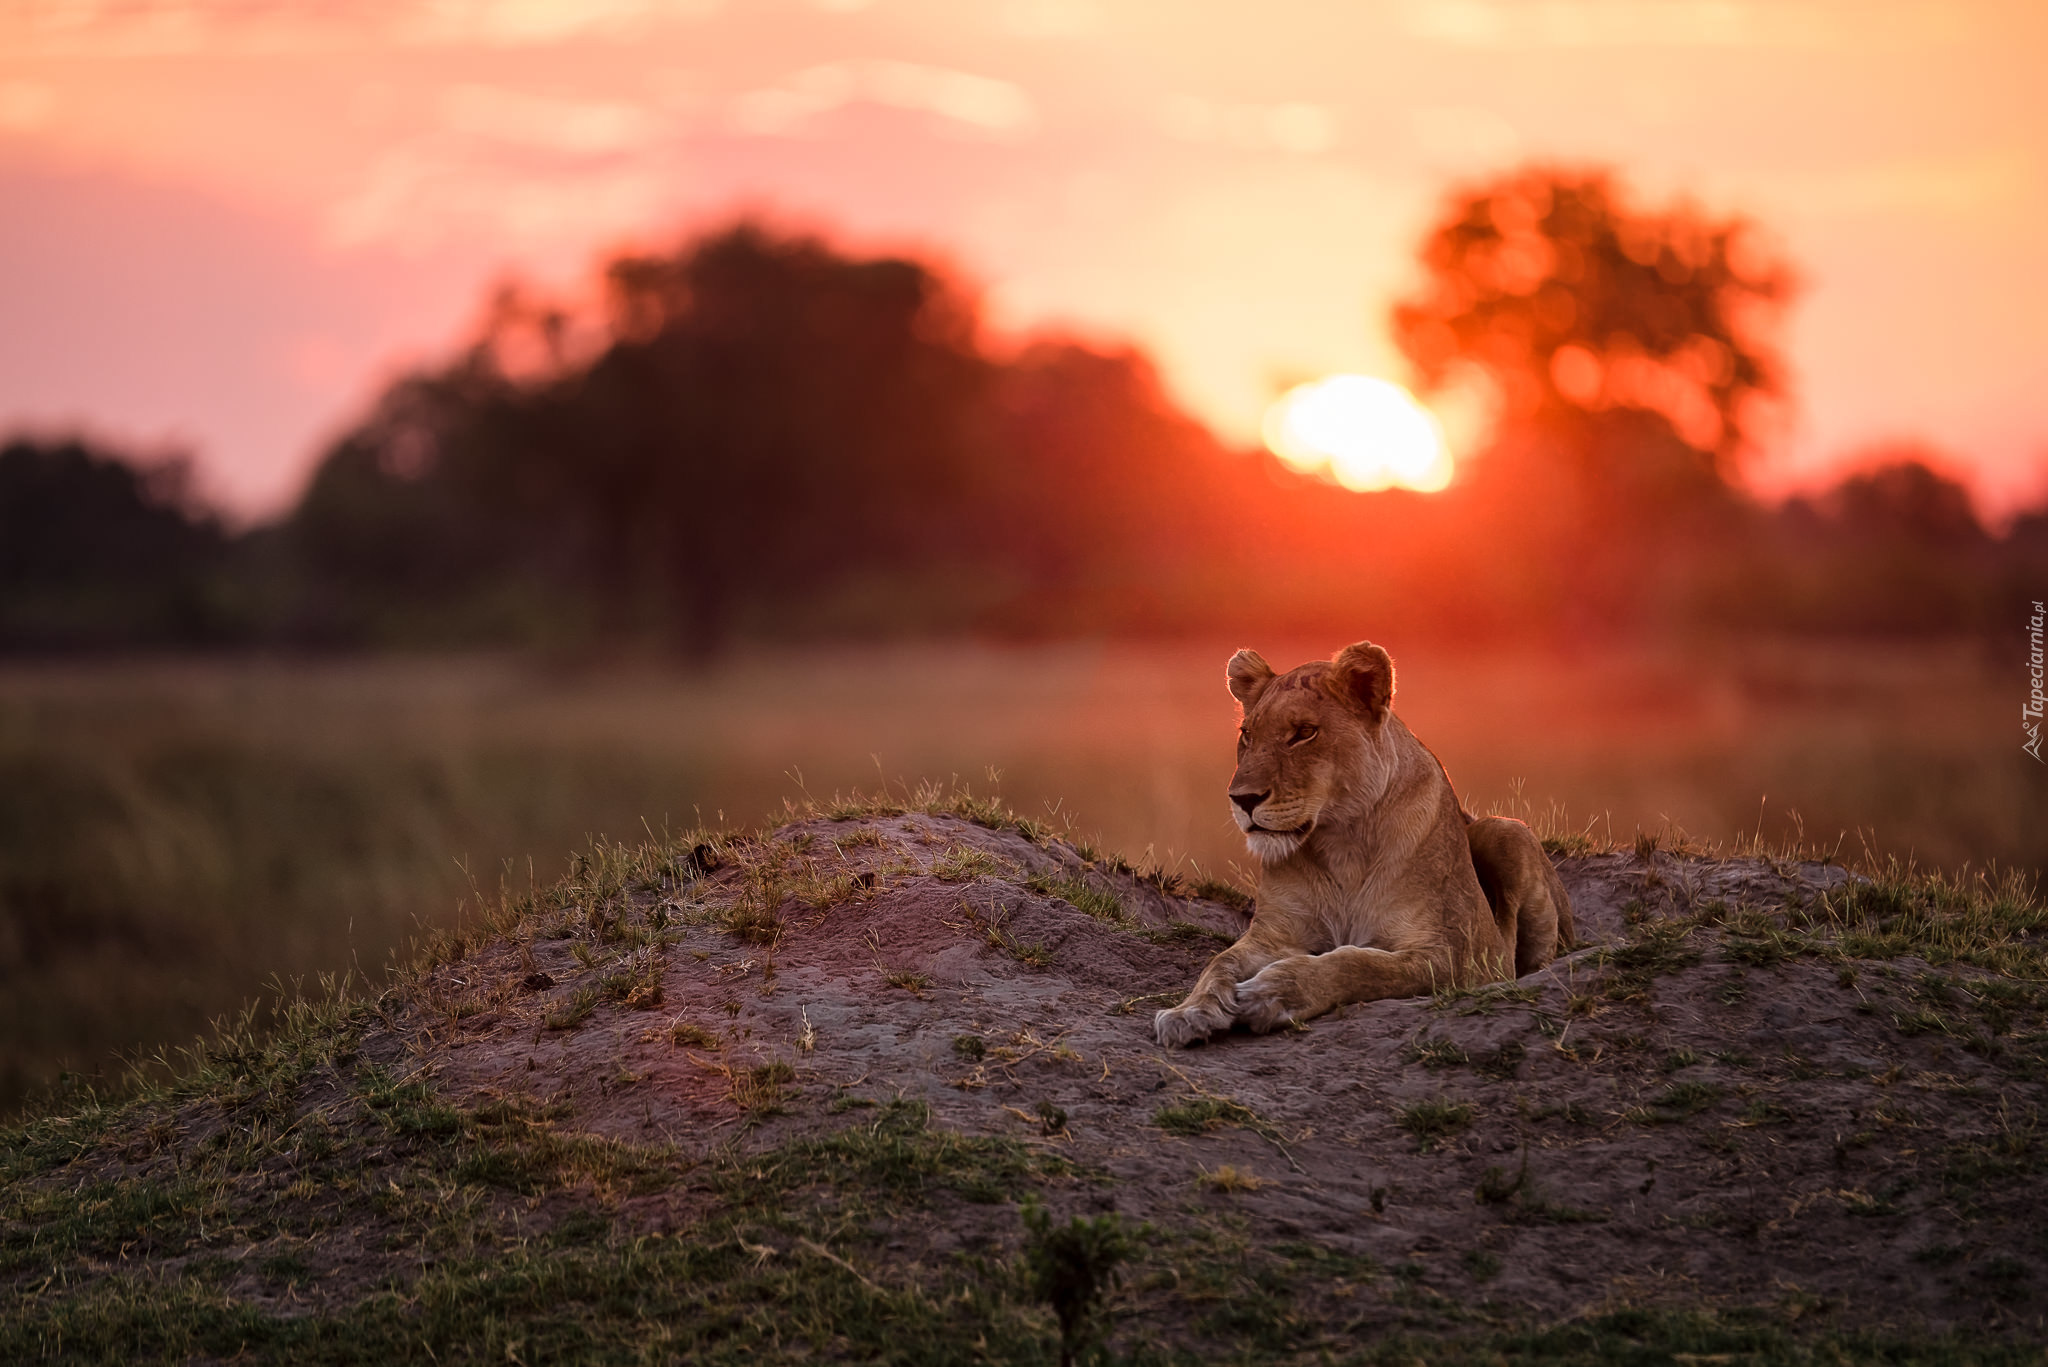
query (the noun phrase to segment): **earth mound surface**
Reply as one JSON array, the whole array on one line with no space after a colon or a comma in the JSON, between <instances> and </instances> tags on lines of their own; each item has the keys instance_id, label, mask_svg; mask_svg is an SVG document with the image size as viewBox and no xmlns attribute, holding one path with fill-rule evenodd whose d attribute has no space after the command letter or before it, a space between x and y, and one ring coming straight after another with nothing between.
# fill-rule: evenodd
<instances>
[{"instance_id":1,"label":"earth mound surface","mask_svg":"<svg viewBox=\"0 0 2048 1367\"><path fill-rule=\"evenodd\" d=\"M1559 860L1582 946L1520 982L1435 998L1360 1004L1275 1036L1237 1033L1188 1050L1165 1051L1152 1040L1151 1012L1181 999L1206 960L1249 924L1249 907L1184 895L1174 883L1084 858L1070 845L950 817L910 813L870 820L801 822L735 847L717 870L643 899L748 914L766 880L851 881L847 897L813 910L795 896L774 908L775 928L738 938L714 922L661 953L659 1008L598 1012L575 1029L547 1029L588 978L569 936L501 946L428 975L427 1001L458 999L473 980L522 980L530 962L557 982L426 1038L407 1038L406 1058L455 1098L542 1092L594 1133L671 1142L698 1154L727 1143L764 1150L831 1123L843 1099L917 1100L941 1127L1039 1142L1109 1178L1083 1204L1163 1221L1195 1199L1236 1212L1253 1244L1296 1240L1417 1270L1407 1283L1554 1312L1644 1296L1745 1301L1792 1294L1940 1323L2009 1313L1960 1250L1975 1237L1985 1259L2027 1243L2011 1206L1962 1220L1934 1158L1945 1143L2031 1124L2039 1091L2007 1092L2002 1065L1943 1028L1917 1028L1931 967L1908 958L1868 976L1773 945L1770 922L1743 920L1841 887L1851 875L1836 864L1613 853ZM1915 1112L1975 1101L1930 1147ZM926 1258L983 1231L929 1230ZM761 1106L746 1081L774 1074L775 1103ZM1930 1267L1927 1249L1959 1249L1947 1266Z\"/></svg>"},{"instance_id":2,"label":"earth mound surface","mask_svg":"<svg viewBox=\"0 0 2048 1367\"><path fill-rule=\"evenodd\" d=\"M1827 863L1638 850L1558 857L1581 940L1551 966L1520 981L1354 1006L1295 1030L1164 1051L1150 1025L1253 913L1243 893L1135 869L1022 822L886 808L671 846L595 848L562 885L507 907L370 1006L334 1007L290 1059L271 1049L237 1087L220 1045L185 1092L23 1130L15 1147L13 1215L48 1222L67 1212L60 1191L128 1191L211 1175L215 1237L172 1219L129 1241L152 1292L223 1256L206 1293L241 1307L259 1349L369 1314L445 1349L471 1344L459 1305L421 1323L420 1288L438 1275L483 1280L628 1248L691 1249L702 1285L662 1312L573 1289L577 1325L712 1316L719 1333L661 1341L678 1353L761 1351L913 1360L958 1320L993 1360L1043 1360L1051 1320L1018 1288L1019 1200L1141 1229L1105 1338L1122 1353L1265 1361L1377 1352L1418 1333L1474 1352L1572 1356L1568 1329L1672 1347L1772 1352L1809 1334L2038 1339L2048 1267L2048 1142L2036 1134L2047 1055L2038 907L2006 907L2004 923ZM77 1289L138 1275L104 1260L106 1230L7 1265L18 1290L46 1273ZM478 1291L518 1342L546 1342L559 1302L501 1303ZM829 1312L813 1303L828 1284L852 1298ZM195 1328L185 1342L202 1357L223 1343ZM862 1329L874 1301L894 1329Z\"/></svg>"}]
</instances>

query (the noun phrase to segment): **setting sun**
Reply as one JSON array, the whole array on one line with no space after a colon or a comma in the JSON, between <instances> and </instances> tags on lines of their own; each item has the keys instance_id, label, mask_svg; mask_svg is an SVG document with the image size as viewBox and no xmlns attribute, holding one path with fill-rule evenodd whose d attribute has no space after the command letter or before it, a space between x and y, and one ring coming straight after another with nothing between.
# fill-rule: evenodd
<instances>
[{"instance_id":1,"label":"setting sun","mask_svg":"<svg viewBox=\"0 0 2048 1367\"><path fill-rule=\"evenodd\" d=\"M1437 418L1397 384L1363 375L1339 374L1292 388L1268 409L1264 422L1265 443L1280 459L1303 472L1324 472L1344 487L1361 492L1397 487L1432 493L1448 486L1454 467Z\"/></svg>"}]
</instances>

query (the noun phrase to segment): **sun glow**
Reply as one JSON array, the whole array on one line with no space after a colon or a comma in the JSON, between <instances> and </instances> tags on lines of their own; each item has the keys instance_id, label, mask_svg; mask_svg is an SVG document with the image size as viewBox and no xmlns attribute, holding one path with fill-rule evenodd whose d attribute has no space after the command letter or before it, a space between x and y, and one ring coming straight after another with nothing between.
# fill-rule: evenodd
<instances>
[{"instance_id":1,"label":"sun glow","mask_svg":"<svg viewBox=\"0 0 2048 1367\"><path fill-rule=\"evenodd\" d=\"M1338 374L1290 389L1267 410L1262 430L1268 448L1291 467L1309 473L1324 473L1348 489L1373 491L1396 487L1434 493L1451 481L1453 463L1437 418L1401 387L1385 380L1354 374Z\"/></svg>"}]
</instances>

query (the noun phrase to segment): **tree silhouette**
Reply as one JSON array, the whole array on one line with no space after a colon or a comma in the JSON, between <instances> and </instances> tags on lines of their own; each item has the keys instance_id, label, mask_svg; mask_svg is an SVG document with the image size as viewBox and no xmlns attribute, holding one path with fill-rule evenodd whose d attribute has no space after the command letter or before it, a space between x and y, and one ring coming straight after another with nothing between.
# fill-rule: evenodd
<instances>
[{"instance_id":1,"label":"tree silhouette","mask_svg":"<svg viewBox=\"0 0 2048 1367\"><path fill-rule=\"evenodd\" d=\"M198 509L190 488L190 462L181 456L134 463L76 438L42 441L18 438L0 447L0 647L72 648L176 640L210 642L224 629L210 600L208 579L221 567L227 542L219 523Z\"/></svg>"},{"instance_id":2,"label":"tree silhouette","mask_svg":"<svg viewBox=\"0 0 2048 1367\"><path fill-rule=\"evenodd\" d=\"M1939 452L1911 443L1868 449L1853 459L1854 469L1823 497L1822 508L1843 534L1860 541L1906 543L1934 550L1958 551L1982 545L1988 538L1965 486L1935 468L1947 463Z\"/></svg>"},{"instance_id":3,"label":"tree silhouette","mask_svg":"<svg viewBox=\"0 0 2048 1367\"><path fill-rule=\"evenodd\" d=\"M973 313L938 275L903 259L850 260L807 238L780 239L745 224L674 258L620 260L609 271L616 343L554 396L592 429L584 485L627 562L619 569L665 583L684 616L686 640L715 642L746 585L785 590L810 586L852 565L901 568L956 550L973 535L962 516L981 478L972 436L987 369L973 348Z\"/></svg>"},{"instance_id":4,"label":"tree silhouette","mask_svg":"<svg viewBox=\"0 0 2048 1367\"><path fill-rule=\"evenodd\" d=\"M1176 408L1143 355L1046 337L1005 357L981 349L972 299L933 268L909 259L848 257L819 242L744 223L669 252L610 261L602 317L578 319L505 287L472 342L446 366L404 377L326 455L292 524L322 636L367 638L430 603L484 635L524 613L573 635L664 636L689 653L707 653L739 633L978 626L1034 634L1109 624L1155 629L1214 611L1215 585L1243 582L1244 538L1230 534L1273 482Z\"/></svg>"},{"instance_id":5,"label":"tree silhouette","mask_svg":"<svg viewBox=\"0 0 2048 1367\"><path fill-rule=\"evenodd\" d=\"M619 259L608 270L608 337L586 362L570 359L561 317L502 293L481 336L451 367L401 381L328 456L297 516L298 532L318 566L381 596L405 589L474 594L509 579L573 588L595 607L604 632L660 621L686 650L713 650L729 634L738 608L856 571L918 566L977 545L989 444L976 438L989 367L973 347L973 313L939 276L914 261L847 259L811 238L784 238L745 224L668 255Z\"/></svg>"},{"instance_id":6,"label":"tree silhouette","mask_svg":"<svg viewBox=\"0 0 2048 1367\"><path fill-rule=\"evenodd\" d=\"M1229 452L1175 405L1144 355L1048 337L1001 353L980 346L972 297L920 261L845 255L821 241L743 224L667 251L609 262L602 308L579 313L501 289L468 347L444 364L401 378L329 452L279 543L297 555L298 638L334 642L662 640L701 655L731 638L970 629L1029 635L1210 630L1242 623L1314 634L1369 616L1420 631L1606 632L1688 621L1937 622L1990 567L1944 548L1984 544L1956 490L1915 467L1852 480L1802 528L1751 503L1730 480L1758 404L1782 386L1767 344L1768 312L1789 290L1787 273L1746 246L1747 229L1688 207L1638 210L1603 175L1535 168L1460 195L1424 245L1426 287L1399 312L1397 330L1426 386L1483 374L1506 401L1495 447L1446 493L1356 495ZM1895 593L1854 621L1834 606L1866 591L1872 573L1901 584L1943 555L1958 566L1940 595Z\"/></svg>"},{"instance_id":7,"label":"tree silhouette","mask_svg":"<svg viewBox=\"0 0 2048 1367\"><path fill-rule=\"evenodd\" d=\"M1610 630L1683 611L1703 566L1745 534L1756 513L1732 483L1741 454L1753 440L1760 405L1782 390L1782 371L1766 340L1772 313L1793 288L1789 271L1758 248L1753 231L1739 219L1717 219L1690 205L1638 208L1608 173L1534 165L1457 193L1422 244L1423 285L1393 312L1393 331L1425 394L1469 384L1491 392L1500 417L1491 445L1473 465L1458 500L1467 527L1494 563L1513 566L1509 579L1526 612L1575 629Z\"/></svg>"},{"instance_id":8,"label":"tree silhouette","mask_svg":"<svg viewBox=\"0 0 2048 1367\"><path fill-rule=\"evenodd\" d=\"M1793 284L1788 268L1761 252L1752 229L1740 219L1715 219L1686 204L1655 210L1633 207L1609 173L1537 166L1518 170L1456 195L1421 249L1424 287L1394 310L1394 336L1428 392L1478 372L1497 390L1506 423L1585 427L1569 420L1620 409L1658 414L1707 472L1726 477L1752 431L1756 402L1779 393L1783 371L1763 337L1770 310L1788 297Z\"/></svg>"}]
</instances>

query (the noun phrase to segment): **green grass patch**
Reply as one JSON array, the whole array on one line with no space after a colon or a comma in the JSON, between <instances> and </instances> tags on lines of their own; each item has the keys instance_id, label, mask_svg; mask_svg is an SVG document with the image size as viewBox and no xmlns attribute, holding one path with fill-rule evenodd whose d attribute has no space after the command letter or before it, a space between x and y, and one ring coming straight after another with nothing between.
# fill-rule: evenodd
<instances>
[{"instance_id":1,"label":"green grass patch","mask_svg":"<svg viewBox=\"0 0 2048 1367\"><path fill-rule=\"evenodd\" d=\"M1427 1068L1436 1069L1465 1066L1472 1061L1465 1049L1454 1040L1441 1037L1423 1037L1411 1041L1404 1047L1402 1055L1405 1062L1418 1063Z\"/></svg>"},{"instance_id":2,"label":"green grass patch","mask_svg":"<svg viewBox=\"0 0 2048 1367\"><path fill-rule=\"evenodd\" d=\"M0 1304L0 1360L117 1363L236 1358L318 1363L683 1360L728 1364L793 1359L1051 1364L1063 1340L1079 1362L1098 1349L1128 1361L1275 1361L1334 1347L1336 1360L1360 1364L1647 1363L1686 1354L1801 1367L1818 1360L2023 1363L2031 1345L1874 1335L1768 1307L1701 1312L1633 1310L1528 1325L1489 1311L1448 1313L1432 1289L1446 1273L1486 1282L1505 1269L1483 1246L1439 1264L1405 1261L1391 1280L1370 1260L1301 1240L1262 1248L1230 1211L1144 1232L1106 1214L1044 1214L1082 1192L1085 1175L1046 1145L936 1130L922 1107L898 1102L857 1112L859 1123L755 1153L714 1150L708 1157L568 1132L559 1104L506 1097L455 1115L453 1127L408 1121L446 1106L415 1078L343 1063L351 1082L322 1147L289 1124L215 1144L186 1138L174 1176L79 1179L64 1166L100 1162L147 1124L135 1102L95 1119L89 1108L0 1134L17 1179L0 1198L0 1253L24 1294ZM216 1056L213 1088L233 1077L304 1083L348 1052L302 1038L290 1049L263 1043L237 1063ZM1505 1176L1494 1205L1511 1222L1602 1218L1547 1206ZM1192 1133L1257 1119L1234 1102L1197 1096L1182 1104ZM1992 1294L2019 1298L2035 1284L2025 1259L1981 1264ZM688 1193L675 1228L649 1227L642 1198ZM1381 1300L1397 1309L1389 1326L1360 1341L1353 1326ZM329 1261L340 1229L368 1241L363 1258ZM920 1253L920 1241L939 1228L963 1240L945 1253ZM259 1110L273 1092L257 1086L246 1104Z\"/></svg>"},{"instance_id":3,"label":"green grass patch","mask_svg":"<svg viewBox=\"0 0 2048 1367\"><path fill-rule=\"evenodd\" d=\"M998 795L975 795L970 784L923 780L914 785L904 785L897 791L868 792L855 789L821 803L807 797L801 801L784 801L790 818L821 817L834 822L868 820L911 814L957 817L988 829L1015 831L1036 845L1048 844L1053 834L1045 824L1012 811Z\"/></svg>"},{"instance_id":4,"label":"green grass patch","mask_svg":"<svg viewBox=\"0 0 2048 1367\"><path fill-rule=\"evenodd\" d=\"M1934 964L1964 963L2032 982L2048 981L2048 940L2039 933L2048 926L2048 907L2043 906L2034 883L2015 869L2000 876L1968 871L1951 875L1921 871L1894 858L1865 878L1822 893L1800 912L1801 920L1833 936L1843 954L1863 958L1921 957Z\"/></svg>"},{"instance_id":5,"label":"green grass patch","mask_svg":"<svg viewBox=\"0 0 2048 1367\"><path fill-rule=\"evenodd\" d=\"M1454 1101L1444 1098L1432 1098L1401 1106L1394 1113L1400 1127L1416 1138L1419 1151L1428 1152L1466 1130L1476 1118L1476 1108L1469 1103Z\"/></svg>"},{"instance_id":6,"label":"green grass patch","mask_svg":"<svg viewBox=\"0 0 2048 1367\"><path fill-rule=\"evenodd\" d=\"M733 906L726 915L725 928L735 937L745 942L765 946L773 946L779 942L784 932L783 920L771 906L743 902Z\"/></svg>"},{"instance_id":7,"label":"green grass patch","mask_svg":"<svg viewBox=\"0 0 2048 1367\"><path fill-rule=\"evenodd\" d=\"M1051 965L1053 957L1049 949L1040 941L1025 941L1009 931L1010 909L992 903L986 914L971 902L963 900L959 907L974 927L979 930L988 946L1032 968L1044 968Z\"/></svg>"},{"instance_id":8,"label":"green grass patch","mask_svg":"<svg viewBox=\"0 0 2048 1367\"><path fill-rule=\"evenodd\" d=\"M723 1042L719 1036L702 1025L678 1018L669 1025L667 1033L672 1044L681 1047L715 1050L722 1048Z\"/></svg>"},{"instance_id":9,"label":"green grass patch","mask_svg":"<svg viewBox=\"0 0 2048 1367\"><path fill-rule=\"evenodd\" d=\"M1691 938L1696 924L1689 920L1648 920L1634 927L1628 939L1619 944L1601 947L1590 956L1594 963L1608 970L1598 987L1599 995L1612 1002L1640 1002L1648 1000L1655 977L1678 972L1701 961L1701 949Z\"/></svg>"},{"instance_id":10,"label":"green grass patch","mask_svg":"<svg viewBox=\"0 0 2048 1367\"><path fill-rule=\"evenodd\" d=\"M1640 1105L1624 1113L1624 1118L1639 1124L1659 1124L1683 1121L1715 1105L1724 1096L1724 1089L1717 1084L1698 1080L1684 1080L1669 1084Z\"/></svg>"},{"instance_id":11,"label":"green grass patch","mask_svg":"<svg viewBox=\"0 0 2048 1367\"><path fill-rule=\"evenodd\" d=\"M1488 1015L1505 1006L1530 1005L1540 1000L1542 989L1534 986L1523 986L1508 982L1440 986L1431 995L1432 1009L1463 1015L1481 1014Z\"/></svg>"},{"instance_id":12,"label":"green grass patch","mask_svg":"<svg viewBox=\"0 0 2048 1367\"><path fill-rule=\"evenodd\" d=\"M308 1362L549 1361L672 1358L739 1363L802 1353L936 1363L973 1359L977 1340L1008 1343L1006 1362L1041 1360L1054 1331L1006 1260L955 1263L909 1279L892 1269L882 1245L891 1228L916 1229L959 1201L1016 1200L1069 1182L1070 1165L1017 1143L932 1130L921 1107L895 1104L868 1123L752 1156L694 1164L669 1150L557 1134L532 1111L466 1123L460 1138L378 1152L363 1180L341 1193L331 1183L317 1216L278 1215L276 1185L262 1163L244 1164L217 1150L178 1186L132 1180L9 1191L0 1242L9 1270L45 1281L41 1294L0 1307L0 1360L120 1362L249 1357ZM332 1285L317 1313L243 1300L220 1289L250 1241L283 1232L300 1239L339 1218L386 1243L374 1270L323 1266L318 1238L250 1258L249 1270L269 1280L327 1279ZM598 1195L689 1188L700 1214L674 1236L650 1233ZM495 1188L547 1196L556 1203L539 1239L517 1213L475 1195ZM340 1177L375 1151L355 1144L330 1171ZM147 1255L177 1259L156 1273L136 1266Z\"/></svg>"},{"instance_id":13,"label":"green grass patch","mask_svg":"<svg viewBox=\"0 0 2048 1367\"><path fill-rule=\"evenodd\" d=\"M762 1116L783 1113L787 1098L786 1087L795 1080L795 1069L787 1062L777 1061L750 1069L729 1072L731 1084L730 1095L733 1102L744 1115Z\"/></svg>"},{"instance_id":14,"label":"green grass patch","mask_svg":"<svg viewBox=\"0 0 2048 1367\"><path fill-rule=\"evenodd\" d=\"M985 850L969 846L957 846L946 851L931 866L931 875L945 882L968 882L985 877L992 877L1007 870L1007 861L1000 860Z\"/></svg>"},{"instance_id":15,"label":"green grass patch","mask_svg":"<svg viewBox=\"0 0 2048 1367\"><path fill-rule=\"evenodd\" d=\"M1134 929L1138 926L1119 895L1109 889L1096 886L1081 876L1065 873L1036 873L1023 880L1026 887L1039 895L1057 898L1098 920L1121 929Z\"/></svg>"},{"instance_id":16,"label":"green grass patch","mask_svg":"<svg viewBox=\"0 0 2048 1367\"><path fill-rule=\"evenodd\" d=\"M1520 1040L1510 1039L1504 1041L1493 1053L1477 1056L1470 1064L1476 1073L1502 1081L1512 1080L1517 1077L1527 1053L1526 1047Z\"/></svg>"},{"instance_id":17,"label":"green grass patch","mask_svg":"<svg viewBox=\"0 0 2048 1367\"><path fill-rule=\"evenodd\" d=\"M1189 885L1188 891L1193 897L1219 903L1241 913L1253 912L1255 900L1252 894L1233 882L1210 875L1199 875Z\"/></svg>"},{"instance_id":18,"label":"green grass patch","mask_svg":"<svg viewBox=\"0 0 2048 1367\"><path fill-rule=\"evenodd\" d=\"M1252 1109L1228 1098L1205 1095L1197 1095L1159 1107L1153 1117L1154 1124L1169 1134L1186 1137L1196 1136L1227 1127L1242 1127L1272 1138L1278 1132Z\"/></svg>"},{"instance_id":19,"label":"green grass patch","mask_svg":"<svg viewBox=\"0 0 2048 1367\"><path fill-rule=\"evenodd\" d=\"M591 1016L605 995L600 986L588 985L574 989L567 1001L560 1007L545 1014L543 1024L547 1030L567 1030L579 1026Z\"/></svg>"}]
</instances>

